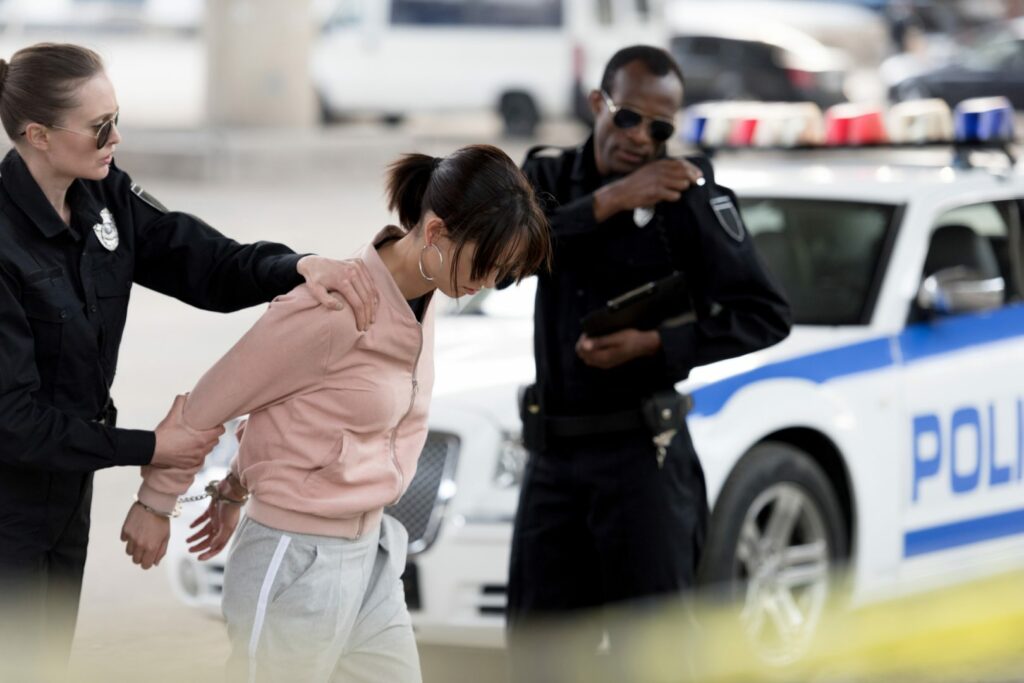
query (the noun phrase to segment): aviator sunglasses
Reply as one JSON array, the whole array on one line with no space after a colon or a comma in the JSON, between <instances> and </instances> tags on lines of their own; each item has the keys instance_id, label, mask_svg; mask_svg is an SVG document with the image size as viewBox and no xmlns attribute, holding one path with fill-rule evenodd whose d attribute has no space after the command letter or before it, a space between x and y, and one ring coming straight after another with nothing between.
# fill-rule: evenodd
<instances>
[{"instance_id":1,"label":"aviator sunglasses","mask_svg":"<svg viewBox=\"0 0 1024 683\"><path fill-rule=\"evenodd\" d=\"M673 123L662 119L648 117L631 109L619 106L613 101L607 92L601 90L600 92L609 110L613 116L613 124L620 129L630 129L642 123L645 118L649 120L649 134L652 140L660 143L669 140L674 133L675 127Z\"/></svg>"},{"instance_id":2,"label":"aviator sunglasses","mask_svg":"<svg viewBox=\"0 0 1024 683\"><path fill-rule=\"evenodd\" d=\"M108 142L114 126L118 125L119 115L119 109L113 116L97 126L93 126L95 133L89 133L56 125L52 125L48 127L65 131L78 135L96 138L96 149L102 149ZM22 131L19 135L24 136L27 131Z\"/></svg>"}]
</instances>

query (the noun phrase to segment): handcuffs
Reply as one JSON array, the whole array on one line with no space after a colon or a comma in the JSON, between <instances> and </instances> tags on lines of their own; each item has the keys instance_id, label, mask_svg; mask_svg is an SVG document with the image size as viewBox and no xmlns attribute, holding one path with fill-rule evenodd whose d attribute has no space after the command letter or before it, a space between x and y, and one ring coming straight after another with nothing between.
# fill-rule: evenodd
<instances>
[{"instance_id":1,"label":"handcuffs","mask_svg":"<svg viewBox=\"0 0 1024 683\"><path fill-rule=\"evenodd\" d=\"M204 493L191 496L179 497L175 503L174 508L168 512L155 509L139 500L138 495L134 495L134 501L147 511L159 516L170 519L180 517L181 509L183 503L197 502L208 497L214 502L222 501L234 505L244 505L251 495L247 492L241 499L235 499L220 493L218 486L222 481L214 479L205 486Z\"/></svg>"}]
</instances>

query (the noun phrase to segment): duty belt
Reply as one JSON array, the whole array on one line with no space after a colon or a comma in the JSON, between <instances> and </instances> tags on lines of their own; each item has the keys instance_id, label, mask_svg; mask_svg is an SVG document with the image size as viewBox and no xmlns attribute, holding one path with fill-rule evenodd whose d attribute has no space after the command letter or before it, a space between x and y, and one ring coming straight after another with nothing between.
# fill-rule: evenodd
<instances>
[{"instance_id":1,"label":"duty belt","mask_svg":"<svg viewBox=\"0 0 1024 683\"><path fill-rule=\"evenodd\" d=\"M636 430L647 428L642 413L639 409L624 411L606 414L575 416L545 417L544 424L549 435L556 437L576 437Z\"/></svg>"}]
</instances>

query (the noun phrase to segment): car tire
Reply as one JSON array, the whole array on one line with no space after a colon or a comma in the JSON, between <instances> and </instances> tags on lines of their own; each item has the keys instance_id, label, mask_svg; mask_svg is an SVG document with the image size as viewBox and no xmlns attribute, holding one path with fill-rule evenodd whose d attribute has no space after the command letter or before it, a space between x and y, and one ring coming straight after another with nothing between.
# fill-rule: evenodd
<instances>
[{"instance_id":1,"label":"car tire","mask_svg":"<svg viewBox=\"0 0 1024 683\"><path fill-rule=\"evenodd\" d=\"M326 126L340 122L340 117L334 113L323 94L318 92L317 97L318 114L320 123L321 125Z\"/></svg>"},{"instance_id":2,"label":"car tire","mask_svg":"<svg viewBox=\"0 0 1024 683\"><path fill-rule=\"evenodd\" d=\"M525 92L510 92L502 95L499 105L499 112L503 121L505 134L510 137L528 137L534 134L539 122L539 113L533 98Z\"/></svg>"},{"instance_id":3,"label":"car tire","mask_svg":"<svg viewBox=\"0 0 1024 683\"><path fill-rule=\"evenodd\" d=\"M836 571L848 556L847 527L834 488L820 466L805 452L781 442L765 442L754 447L732 473L716 503L700 572L701 583L716 596L723 597L740 605L744 630L758 654L769 664L783 666L796 660L810 645L825 607L835 597ZM794 605L801 611L798 618L788 611Z\"/></svg>"}]
</instances>

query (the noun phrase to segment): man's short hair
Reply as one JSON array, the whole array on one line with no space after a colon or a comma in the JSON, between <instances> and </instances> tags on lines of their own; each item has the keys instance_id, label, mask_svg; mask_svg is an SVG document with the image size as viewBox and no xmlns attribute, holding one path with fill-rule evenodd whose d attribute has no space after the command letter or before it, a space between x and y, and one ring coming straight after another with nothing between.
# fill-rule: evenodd
<instances>
[{"instance_id":1,"label":"man's short hair","mask_svg":"<svg viewBox=\"0 0 1024 683\"><path fill-rule=\"evenodd\" d=\"M646 45L635 45L621 49L612 56L605 68L601 81L601 89L610 94L611 92L615 75L623 67L635 61L640 61L652 75L659 77L664 76L671 72L677 76L681 84L685 84L682 70L672 56L665 49Z\"/></svg>"}]
</instances>

